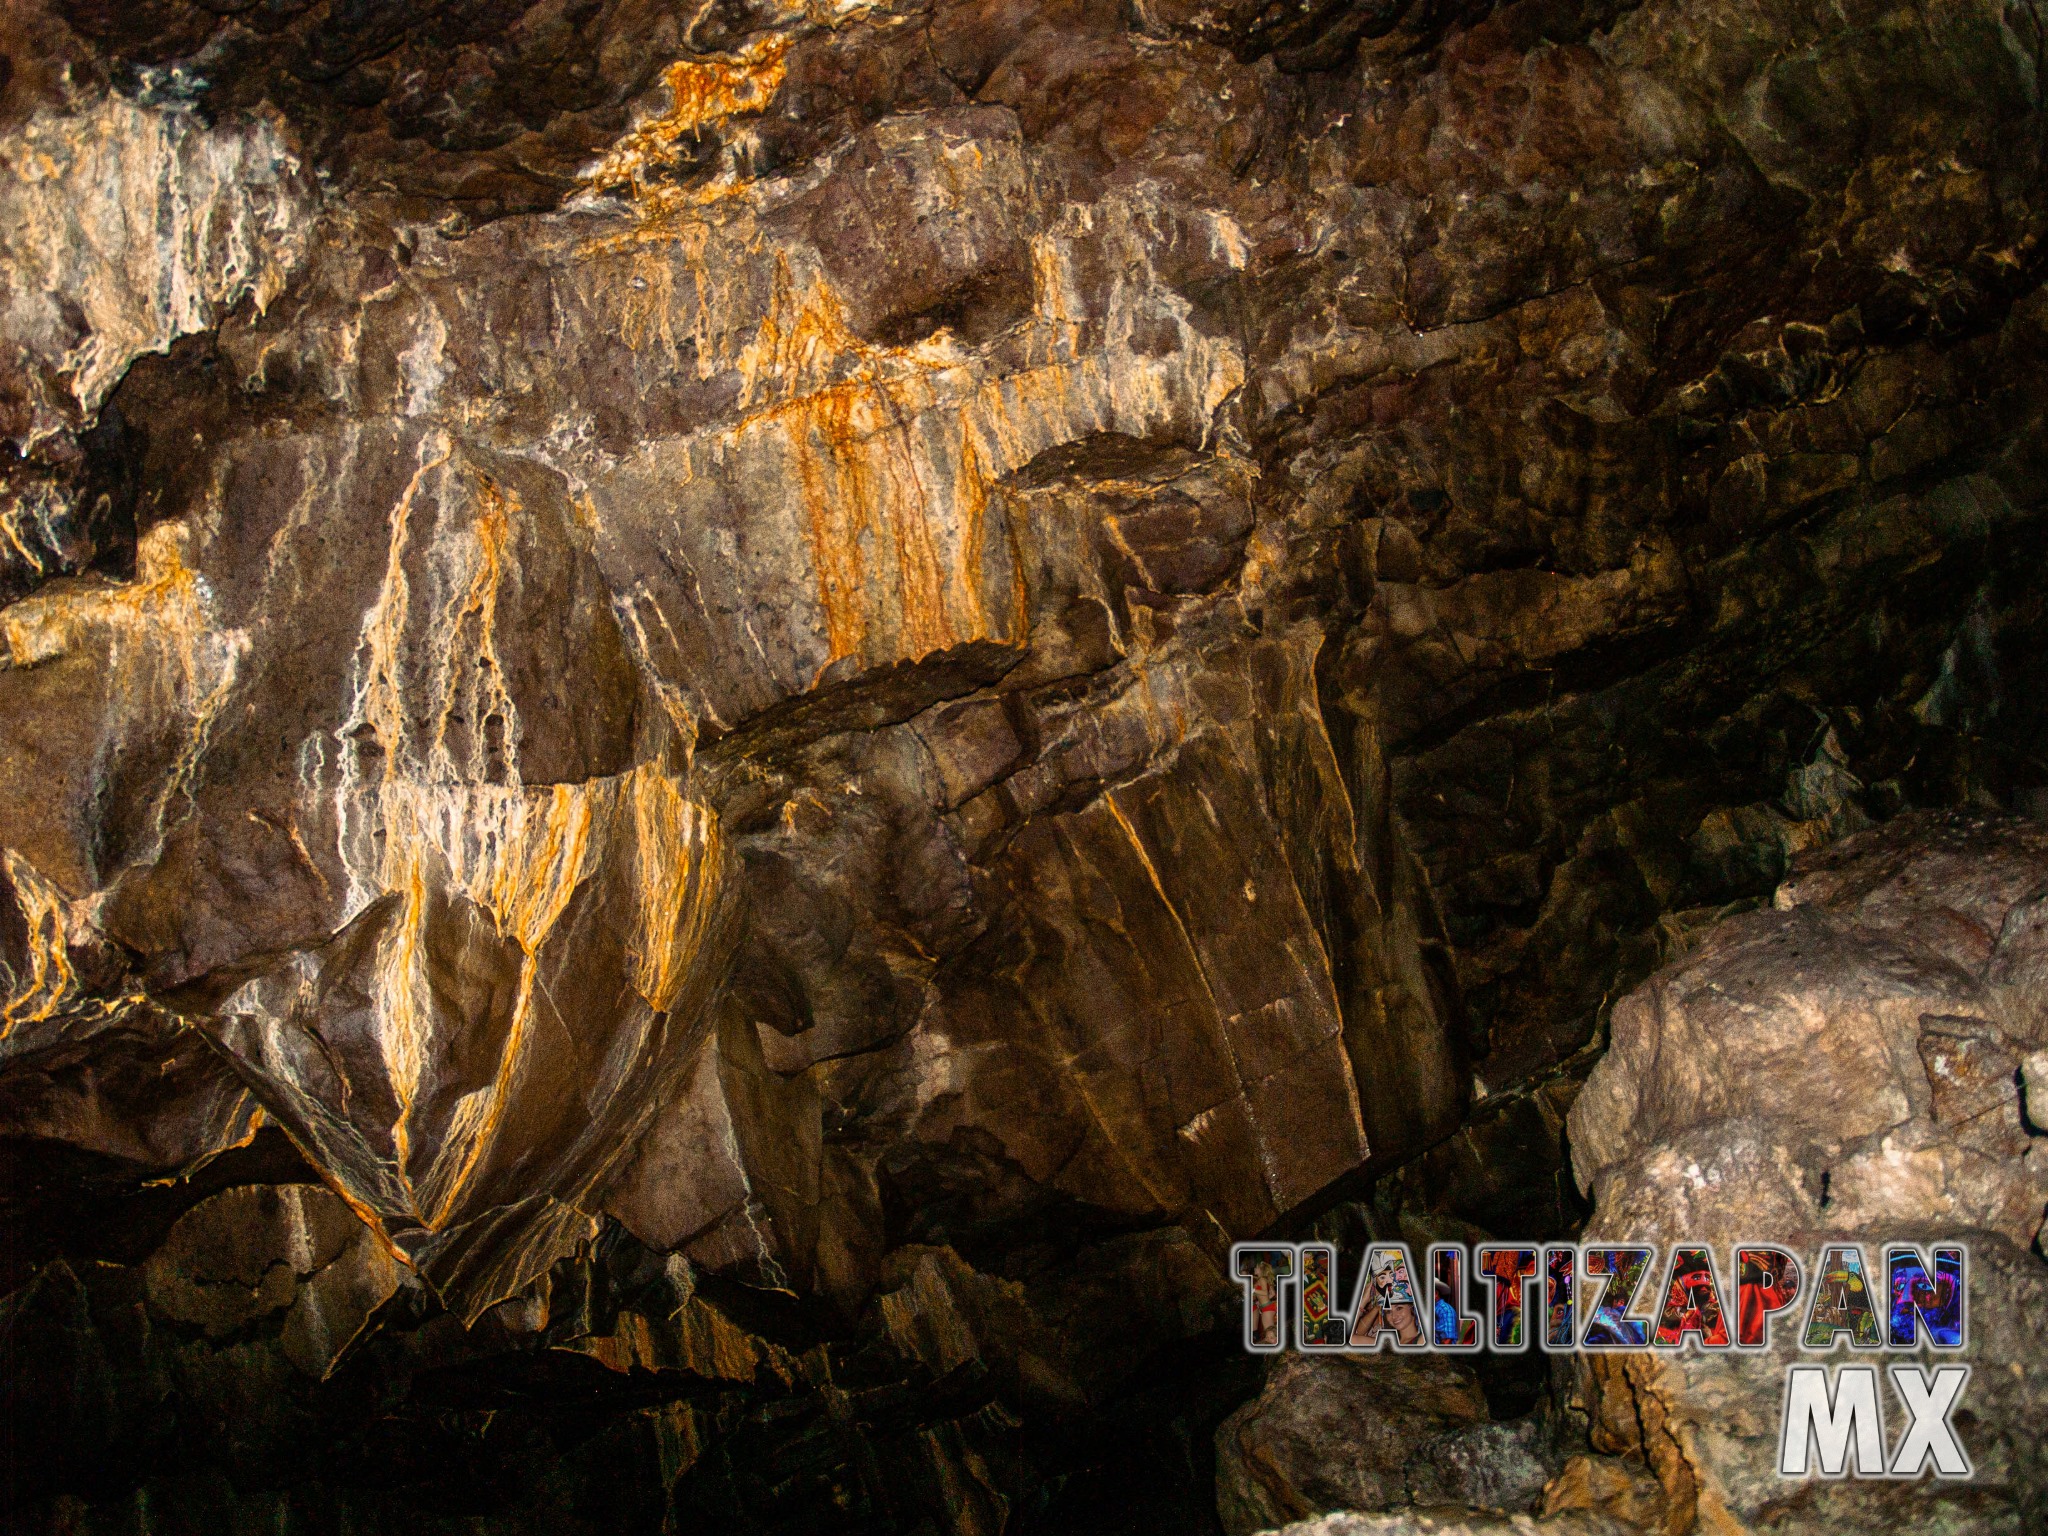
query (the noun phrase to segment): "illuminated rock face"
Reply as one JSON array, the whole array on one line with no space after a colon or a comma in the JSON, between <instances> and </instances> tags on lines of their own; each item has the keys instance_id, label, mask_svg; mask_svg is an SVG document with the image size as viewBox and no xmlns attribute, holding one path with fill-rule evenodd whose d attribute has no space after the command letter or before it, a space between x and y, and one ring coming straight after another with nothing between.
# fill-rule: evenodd
<instances>
[{"instance_id":1,"label":"illuminated rock face","mask_svg":"<svg viewBox=\"0 0 2048 1536\"><path fill-rule=\"evenodd\" d=\"M1917 803L2032 803L2044 708L2023 667L2042 637L2041 139L2030 7L1538 1L1314 7L1026 5L220 4L22 5L0 20L0 432L0 1124L24 1171L21 1313L79 1340L124 1305L182 1330L178 1371L313 1416L247 1454L283 1466L306 1422L356 1445L349 1371L517 1370L566 1350L594 1372L662 1372L663 1407L613 1407L658 1449L655 1503L752 1524L859 1506L874 1528L996 1529L1056 1499L1065 1473L1007 1448L1017 1415L1088 1425L1148 1357L1218 1333L1227 1244L1368 1195L1413 1217L1540 1237L1576 1221L1560 1130L1606 1008L1707 918L1769 895L1791 855ZM748 1483L789 1445L739 1422L776 1392L836 1405L814 1483ZM45 1488L84 1499L168 1474L140 1453ZM67 1179L127 1212L89 1240L60 1208ZM948 1395L970 1367L998 1385L971 1407ZM846 1408L847 1381L918 1405ZM165 1378L155 1344L107 1369ZM1154 1416L1228 1409L1196 1390Z\"/></svg>"},{"instance_id":2,"label":"illuminated rock face","mask_svg":"<svg viewBox=\"0 0 2048 1536\"><path fill-rule=\"evenodd\" d=\"M1725 1249L1766 1230L1804 1256L1843 1240L1864 1243L1875 1266L1886 1241L1969 1244L1971 1328L1960 1359L1972 1366L1968 1484L1788 1484L1776 1475L1785 1367L1801 1358L1795 1324L1779 1324L1770 1352L1719 1362L1665 1355L1597 1360L1587 1385L1597 1450L1638 1453L1656 1473L1671 1507L1713 1528L1819 1530L1911 1520L1966 1530L2024 1529L2042 1518L2045 1473L2037 1428L2047 1347L2034 1324L2048 1284L2039 1255L2048 1180L2036 1104L2048 1046L2048 837L2040 825L1974 815L1910 815L1847 839L1804 863L1777 894L1774 910L1731 919L1615 1009L1613 1046L1571 1112L1574 1159L1596 1203L1588 1235L1617 1241L1695 1239Z\"/></svg>"},{"instance_id":3,"label":"illuminated rock face","mask_svg":"<svg viewBox=\"0 0 2048 1536\"><path fill-rule=\"evenodd\" d=\"M192 499L151 528L136 582L108 590L46 587L10 609L11 681L101 644L95 732L121 738L131 702L160 702L132 843L110 860L81 845L33 864L50 819L40 793L19 809L22 881L50 881L138 959L139 983L212 1040L268 1116L448 1302L470 1316L521 1291L594 1229L615 1176L637 1156L619 1213L667 1247L701 1237L712 1260L810 1276L820 1222L850 1251L879 1248L872 1221L819 1203L819 1116L854 1088L844 1061L884 1074L896 1136L912 1147L980 1128L1035 1182L1135 1220L1207 1212L1219 1234L1249 1235L1365 1161L1369 1144L1326 939L1284 863L1269 779L1309 780L1309 847L1356 877L1362 840L1308 680L1319 634L1255 640L1237 613L1254 467L1224 444L1223 408L1245 382L1242 347L1202 332L1154 268L1145 220L1172 216L1159 189L1061 207L1034 193L1015 115L993 107L883 121L807 171L681 200L622 171L637 200L502 222L456 243L428 236L366 292L363 233L337 210L291 303L221 329L219 366L255 403L177 443ZM978 852L998 890L943 917L956 936L896 955L872 896L847 913L920 999L914 1016L867 1004L826 1022L741 1002L761 978L742 947L751 863L780 863L860 780L782 789L780 837L752 831L736 850L724 824L772 764L853 729L880 731L967 696L1002 730L1016 672L1041 691L1067 677L1103 678L1112 693L1076 724L1126 721L1094 803L1016 830L985 794L1023 755L925 793L950 768L949 715L902 735L876 785L963 890ZM723 1010L773 1044L785 1103L735 1110L715 1074L691 1073ZM1427 1096L1409 1138L1456 1114L1453 1056L1425 997L1414 1039L1391 1042ZM1011 997L991 996L985 964L1047 923L1073 955ZM1124 609L1133 576L1230 654L1218 664ZM1227 213L1179 213L1218 276L1242 267L1242 240ZM814 961L787 979L798 1008L852 968ZM712 1115L723 1158L661 1160ZM1077 445L1085 461L1042 487L1020 475ZM996 309L954 325L902 313L965 303ZM873 1280L842 1262L825 1280L851 1299ZM80 801L103 793L90 768L58 767ZM1109 490L1084 458L1106 441L1119 462ZM890 853L859 833L848 852L887 866ZM1075 919L1094 906L1116 911L1102 934ZM1264 900L1258 938L1231 931ZM633 152L660 152L664 119ZM1283 713L1262 721L1261 681Z\"/></svg>"}]
</instances>

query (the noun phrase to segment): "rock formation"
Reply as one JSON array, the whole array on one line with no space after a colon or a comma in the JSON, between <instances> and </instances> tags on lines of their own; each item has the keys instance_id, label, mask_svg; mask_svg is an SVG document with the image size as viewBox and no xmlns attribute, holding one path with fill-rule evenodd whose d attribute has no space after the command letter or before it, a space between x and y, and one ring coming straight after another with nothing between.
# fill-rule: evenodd
<instances>
[{"instance_id":1,"label":"rock formation","mask_svg":"<svg viewBox=\"0 0 2048 1536\"><path fill-rule=\"evenodd\" d=\"M1795 857L1919 807L2048 808L2043 696L2025 670L2047 636L2042 8L2031 0L1353 0L1331 5L868 0L15 0L0 24L0 1120L6 1500L25 1528L1023 1531L1212 1528L1215 1428L1260 1386L1234 1344L1229 1242L1310 1225L1548 1236L1580 1223L1563 1121L1621 997L1713 920L1767 901ZM1993 1090L2036 1040L2009 1012L2034 984L2018 948L2011 974L1928 972L1809 1065L1858 1129L1748 1129L1709 1084L1664 1082L1633 1003L1569 1138L1605 1221L1664 1221L1658 1157L1822 1159L1841 1212L1904 1225L1975 1212L2024 1289L2040 1194ZM1801 912L1725 927L1818 924L1869 960L1887 924L1956 967L2000 894L1866 898L1815 873ZM1539 1382L1412 1382L1449 1435L1491 1445ZM1669 1509L1756 1511L1735 1471L1651 1452ZM1995 854L1970 851L1926 878L1978 887ZM1230 1522L1305 1513L1237 1486ZM1628 1385L1688 1424L1682 1385Z\"/></svg>"},{"instance_id":2,"label":"rock formation","mask_svg":"<svg viewBox=\"0 0 2048 1536\"><path fill-rule=\"evenodd\" d=\"M1768 1353L1733 1362L1653 1356L1602 1359L1592 1391L1596 1446L1637 1450L1657 1472L1679 1521L1693 1510L1702 1529L1815 1531L1900 1524L1926 1530L2033 1530L2048 1516L2048 1470L2039 1436L2048 1348L2037 1326L2048 1291L2039 1245L2048 1197L2048 1145L2027 1106L2040 1103L2048 1028L2048 835L2037 825L1908 816L1829 848L1779 890L1775 909L1731 920L1615 1010L1612 1047L1571 1112L1574 1161L1597 1196L1592 1234L1679 1234L1724 1246L1765 1228L1817 1253L1828 1239L1967 1241L1973 1265L1967 1448L1976 1473L1969 1482L1784 1484L1775 1473L1784 1366L1797 1357L1796 1333L1788 1328Z\"/></svg>"},{"instance_id":3,"label":"rock formation","mask_svg":"<svg viewBox=\"0 0 2048 1536\"><path fill-rule=\"evenodd\" d=\"M2048 1138L2033 1115L2048 1087L2048 832L2038 824L1976 815L1910 813L1801 859L1772 907L1720 923L1613 1009L1612 1044L1573 1105L1568 1124L1577 1171L1595 1200L1587 1241L1704 1243L1721 1253L1763 1235L1809 1257L1833 1242L1966 1242L1970 1256L1969 1398L1956 1417L1974 1473L1968 1481L1784 1481L1777 1473L1785 1367L1802 1358L1795 1324L1780 1323L1766 1352L1559 1356L1553 1403L1514 1424L1491 1423L1476 1390L1455 1391L1468 1368L1443 1357L1295 1357L1219 1433L1219 1485L1226 1528L1249 1531L1335 1508L1399 1512L1289 1528L1292 1536L1402 1536L1411 1531L1633 1532L2030 1531L2048 1519L2048 1472L2039 1435L2048 1351L2039 1326L2048 1286L2039 1246L2048 1204ZM1473 1507L1411 1516L1402 1505ZM1359 1425L1395 1430L1384 1443Z\"/></svg>"},{"instance_id":4,"label":"rock formation","mask_svg":"<svg viewBox=\"0 0 2048 1536\"><path fill-rule=\"evenodd\" d=\"M1448 1356L1389 1354L1324 1357L1292 1355L1270 1372L1259 1397L1233 1414L1218 1431L1218 1506L1223 1528L1233 1536L1249 1536L1325 1510L1374 1510L1463 1505L1492 1509L1525 1509L1539 1503L1552 1476L1585 1440L1585 1428L1567 1413L1545 1410L1507 1422L1496 1422L1472 1366Z\"/></svg>"}]
</instances>

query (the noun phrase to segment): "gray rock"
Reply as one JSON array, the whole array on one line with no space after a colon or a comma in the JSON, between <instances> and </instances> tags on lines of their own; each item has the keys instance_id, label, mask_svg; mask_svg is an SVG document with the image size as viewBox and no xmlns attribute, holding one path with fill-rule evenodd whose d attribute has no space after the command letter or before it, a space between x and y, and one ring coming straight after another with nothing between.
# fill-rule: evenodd
<instances>
[{"instance_id":1,"label":"gray rock","mask_svg":"<svg viewBox=\"0 0 2048 1536\"><path fill-rule=\"evenodd\" d=\"M1291 1355L1276 1362L1259 1397L1233 1414L1217 1431L1218 1507L1226 1532L1241 1536L1327 1510L1382 1510L1408 1506L1476 1505L1502 1510L1531 1510L1568 1452L1571 1429L1545 1413L1508 1423L1493 1423L1472 1367L1451 1357L1386 1353L1374 1355Z\"/></svg>"}]
</instances>

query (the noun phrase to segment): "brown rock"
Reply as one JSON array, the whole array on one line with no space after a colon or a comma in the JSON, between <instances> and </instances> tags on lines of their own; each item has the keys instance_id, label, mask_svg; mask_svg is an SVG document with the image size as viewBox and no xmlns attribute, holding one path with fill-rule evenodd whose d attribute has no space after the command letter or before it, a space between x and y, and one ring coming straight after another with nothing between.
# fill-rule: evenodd
<instances>
[{"instance_id":1,"label":"brown rock","mask_svg":"<svg viewBox=\"0 0 2048 1536\"><path fill-rule=\"evenodd\" d=\"M1547 1428L1533 1419L1511 1424L1490 1422L1485 1398L1469 1365L1442 1355L1288 1355L1273 1368L1260 1397L1234 1414L1218 1431L1218 1506L1226 1532L1242 1536L1330 1510L1387 1510L1405 1506L1479 1505L1508 1510L1531 1507L1549 1475Z\"/></svg>"},{"instance_id":2,"label":"brown rock","mask_svg":"<svg viewBox=\"0 0 2048 1536\"><path fill-rule=\"evenodd\" d=\"M1733 919L1616 1009L1614 1048L1593 1074L1570 1116L1575 1156L1599 1200L1589 1231L1614 1238L1704 1241L1721 1249L1765 1231L1805 1254L1832 1240L1861 1240L1877 1263L1882 1241L1968 1240L1971 1252L1973 1400L1967 1440L1977 1472L1971 1485L1785 1483L1775 1474L1783 1366L1796 1348L1788 1328L1768 1356L1618 1356L1591 1366L1598 1447L1646 1456L1671 1500L1666 1529L1701 1526L1812 1530L1901 1519L1957 1531L2019 1530L2038 1516L2037 1446L2029 1429L2042 1345L2022 1320L2047 1280L2032 1252L2047 1197L2033 1128L2021 1118L2016 1062L2041 1027L1991 981L2003 935L2030 933L2007 923L2048 882L2048 848L2033 826L1989 817L1908 817L1844 841L1800 867L1779 894L1780 911Z\"/></svg>"},{"instance_id":3,"label":"brown rock","mask_svg":"<svg viewBox=\"0 0 2048 1536\"><path fill-rule=\"evenodd\" d=\"M164 1244L143 1267L150 1308L170 1322L201 1327L210 1339L235 1334L283 1312L282 1350L295 1366L315 1377L324 1375L400 1282L398 1263L339 1198L317 1184L235 1187L201 1202L180 1218Z\"/></svg>"},{"instance_id":4,"label":"brown rock","mask_svg":"<svg viewBox=\"0 0 2048 1536\"><path fill-rule=\"evenodd\" d=\"M2042 156L2032 3L1706 0L1081 4L388 0L17 1L0 18L0 576L0 1126L11 1161L119 1194L97 1245L27 1201L15 1402L51 1432L13 1460L33 1522L86 1530L143 1506L191 1527L418 1526L416 1504L514 1528L987 1530L1084 1524L1073 1505L1152 1476L1181 1502L1090 1518L1142 1528L1206 1519L1203 1459L1237 1380L1204 1342L1225 1247L1367 1191L1446 1231L1572 1227L1562 1123L1616 998L1615 1045L1570 1135L1611 1221L1707 1220L1728 1186L1789 1230L1950 1220L2032 1241L2048 905L1970 825L1883 838L1902 808L2035 804L2048 716L2026 669L2047 638ZM258 1118L280 1127L369 1236L211 1340L197 1321L134 1337L143 1256ZM1754 917L1796 858L1874 826ZM591 1421L572 1447L537 1405L573 1400ZM1561 1522L1593 1526L1628 1499L1592 1490ZM1123 1293L1139 1318L1118 1343L1095 1313Z\"/></svg>"}]
</instances>

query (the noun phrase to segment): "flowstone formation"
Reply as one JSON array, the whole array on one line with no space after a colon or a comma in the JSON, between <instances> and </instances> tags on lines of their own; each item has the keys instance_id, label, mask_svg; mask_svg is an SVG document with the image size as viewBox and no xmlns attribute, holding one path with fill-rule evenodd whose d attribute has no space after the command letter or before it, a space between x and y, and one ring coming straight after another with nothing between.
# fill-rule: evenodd
<instances>
[{"instance_id":1,"label":"flowstone formation","mask_svg":"<svg viewBox=\"0 0 2048 1536\"><path fill-rule=\"evenodd\" d=\"M1585 1218L1568 1164L1646 1155L1623 1129L1564 1131L1616 1001L1710 922L1768 901L1796 855L1922 806L2048 810L2048 723L2027 663L2045 641L2042 7L1999 0L1394 0L1316 5L563 0L17 0L0 29L0 1208L6 1519L24 1529L1197 1531L1300 1512L1215 1469L1215 1432L1261 1385L1238 1346L1228 1244L1271 1232L1559 1235ZM1581 1411L1508 1367L1397 1393L1471 1467L1381 1480L1482 1502L1534 1497Z\"/></svg>"}]
</instances>

